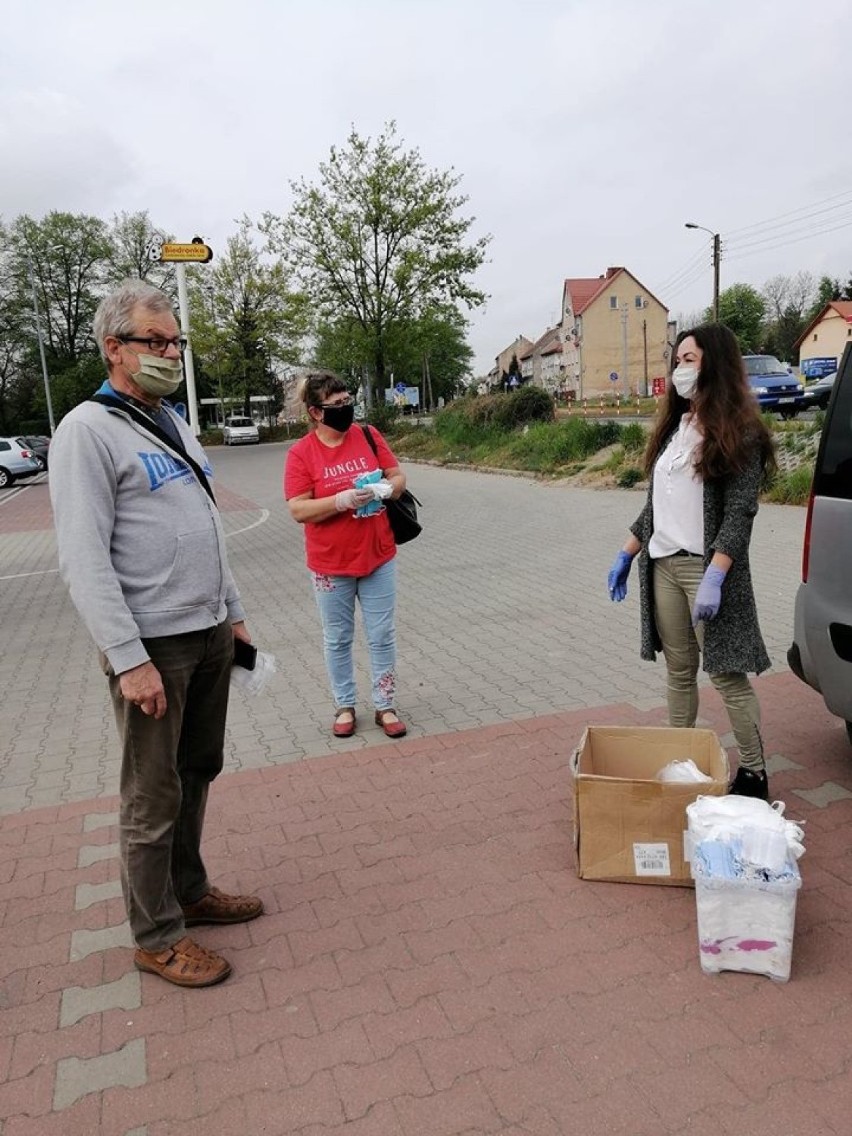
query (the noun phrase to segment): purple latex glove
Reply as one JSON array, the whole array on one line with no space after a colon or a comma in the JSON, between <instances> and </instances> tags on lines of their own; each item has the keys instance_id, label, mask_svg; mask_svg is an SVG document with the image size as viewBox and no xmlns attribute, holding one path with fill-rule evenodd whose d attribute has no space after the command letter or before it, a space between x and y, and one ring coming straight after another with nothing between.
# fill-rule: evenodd
<instances>
[{"instance_id":1,"label":"purple latex glove","mask_svg":"<svg viewBox=\"0 0 852 1136\"><path fill-rule=\"evenodd\" d=\"M622 550L618 554L608 575L607 584L611 599L615 602L622 602L627 596L627 580L633 560L633 556Z\"/></svg>"},{"instance_id":2,"label":"purple latex glove","mask_svg":"<svg viewBox=\"0 0 852 1136\"><path fill-rule=\"evenodd\" d=\"M706 569L698 588L692 611L692 621L694 626L701 620L712 620L718 613L722 599L721 589L727 573L726 569L710 564Z\"/></svg>"}]
</instances>

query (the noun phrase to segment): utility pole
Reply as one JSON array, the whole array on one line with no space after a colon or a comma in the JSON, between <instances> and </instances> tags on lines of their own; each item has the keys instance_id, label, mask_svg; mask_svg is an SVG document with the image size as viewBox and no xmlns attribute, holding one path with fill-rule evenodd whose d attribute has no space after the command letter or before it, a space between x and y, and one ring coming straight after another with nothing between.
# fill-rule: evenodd
<instances>
[{"instance_id":1,"label":"utility pole","mask_svg":"<svg viewBox=\"0 0 852 1136\"><path fill-rule=\"evenodd\" d=\"M721 241L720 234L711 229L692 222L686 222L684 228L704 231L712 236L712 263L714 276L713 291L713 321L718 323L719 313L720 271L721 249Z\"/></svg>"},{"instance_id":2,"label":"utility pole","mask_svg":"<svg viewBox=\"0 0 852 1136\"><path fill-rule=\"evenodd\" d=\"M714 279L713 302L713 314L714 322L718 322L719 318L720 267L721 252L720 233L713 233L713 261Z\"/></svg>"},{"instance_id":3,"label":"utility pole","mask_svg":"<svg viewBox=\"0 0 852 1136\"><path fill-rule=\"evenodd\" d=\"M628 376L628 326L629 306L625 301L621 306L622 346L622 374L626 397L629 397L630 391Z\"/></svg>"},{"instance_id":4,"label":"utility pole","mask_svg":"<svg viewBox=\"0 0 852 1136\"><path fill-rule=\"evenodd\" d=\"M32 257L28 249L27 257L32 295L38 345L39 349L50 432L51 438L55 432L55 425L47 366L40 320L40 316Z\"/></svg>"},{"instance_id":5,"label":"utility pole","mask_svg":"<svg viewBox=\"0 0 852 1136\"><path fill-rule=\"evenodd\" d=\"M643 329L643 349L644 371L644 395L648 396L649 392L648 381L648 360L647 337L647 319L643 318L642 331Z\"/></svg>"}]
</instances>

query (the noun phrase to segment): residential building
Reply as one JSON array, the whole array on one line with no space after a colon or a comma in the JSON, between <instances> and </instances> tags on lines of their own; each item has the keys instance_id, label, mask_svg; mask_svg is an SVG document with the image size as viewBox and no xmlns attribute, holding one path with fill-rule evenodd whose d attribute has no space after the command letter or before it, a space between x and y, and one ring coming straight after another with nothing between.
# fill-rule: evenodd
<instances>
[{"instance_id":1,"label":"residential building","mask_svg":"<svg viewBox=\"0 0 852 1136\"><path fill-rule=\"evenodd\" d=\"M532 341L525 336L519 334L513 342L499 353L495 358L495 367L489 372L488 379L492 388L500 389L504 375L508 374L514 356L520 364L522 356L533 347Z\"/></svg>"},{"instance_id":2,"label":"residential building","mask_svg":"<svg viewBox=\"0 0 852 1136\"><path fill-rule=\"evenodd\" d=\"M837 370L846 344L852 341L852 301L832 301L827 304L811 322L794 345L799 351L799 361L801 373L805 378L816 377Z\"/></svg>"},{"instance_id":3,"label":"residential building","mask_svg":"<svg viewBox=\"0 0 852 1136\"><path fill-rule=\"evenodd\" d=\"M553 393L563 386L563 349L561 327L548 328L519 358L522 377L525 382L530 381Z\"/></svg>"},{"instance_id":4,"label":"residential building","mask_svg":"<svg viewBox=\"0 0 852 1136\"><path fill-rule=\"evenodd\" d=\"M616 266L597 278L569 278L564 281L561 311L560 337L562 345L562 387L573 392L576 398L618 393L624 396L651 393L654 379L666 375L668 363L668 310L627 268Z\"/></svg>"}]
</instances>

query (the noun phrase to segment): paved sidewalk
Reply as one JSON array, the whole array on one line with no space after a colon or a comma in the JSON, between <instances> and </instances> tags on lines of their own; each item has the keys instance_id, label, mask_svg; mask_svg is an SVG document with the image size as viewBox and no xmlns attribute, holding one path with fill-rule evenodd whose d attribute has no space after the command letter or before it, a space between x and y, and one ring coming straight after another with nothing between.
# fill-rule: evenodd
<instances>
[{"instance_id":1,"label":"paved sidewalk","mask_svg":"<svg viewBox=\"0 0 852 1136\"><path fill-rule=\"evenodd\" d=\"M574 875L567 757L587 722L658 724L665 713L616 704L441 734L289 765L224 774L212 791L206 848L211 870L221 886L260 892L269 913L249 925L198 929L199 940L228 954L236 973L223 986L189 993L134 970L118 887L114 798L104 797L0 817L0 1135L5 1136L499 1136L848 1136L852 1095L849 955L852 857L852 768L845 730L787 673L758 679L774 792L807 827L792 979L787 985L744 974L702 975L698 961L693 893L688 889L583 882ZM703 720L722 735L728 727L714 690L702 691Z\"/></svg>"}]
</instances>

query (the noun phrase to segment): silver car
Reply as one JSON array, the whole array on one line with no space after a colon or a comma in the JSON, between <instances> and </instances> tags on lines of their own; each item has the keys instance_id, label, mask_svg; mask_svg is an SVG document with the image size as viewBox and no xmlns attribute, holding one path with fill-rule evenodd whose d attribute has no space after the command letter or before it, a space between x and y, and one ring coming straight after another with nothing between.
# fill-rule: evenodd
<instances>
[{"instance_id":1,"label":"silver car","mask_svg":"<svg viewBox=\"0 0 852 1136\"><path fill-rule=\"evenodd\" d=\"M797 591L794 621L794 641L788 652L788 663L795 674L821 694L829 711L845 720L849 737L852 742L852 589L849 585L850 564L852 560L852 348L852 343L846 347L829 400L816 462L806 521L802 567L802 581Z\"/></svg>"},{"instance_id":2,"label":"silver car","mask_svg":"<svg viewBox=\"0 0 852 1136\"><path fill-rule=\"evenodd\" d=\"M225 445L246 444L259 444L259 427L250 417L232 416L227 419L223 431L223 441Z\"/></svg>"},{"instance_id":3,"label":"silver car","mask_svg":"<svg viewBox=\"0 0 852 1136\"><path fill-rule=\"evenodd\" d=\"M42 465L36 460L34 452L22 444L16 437L0 437L0 488L11 486L16 480L34 476L42 471Z\"/></svg>"}]
</instances>

